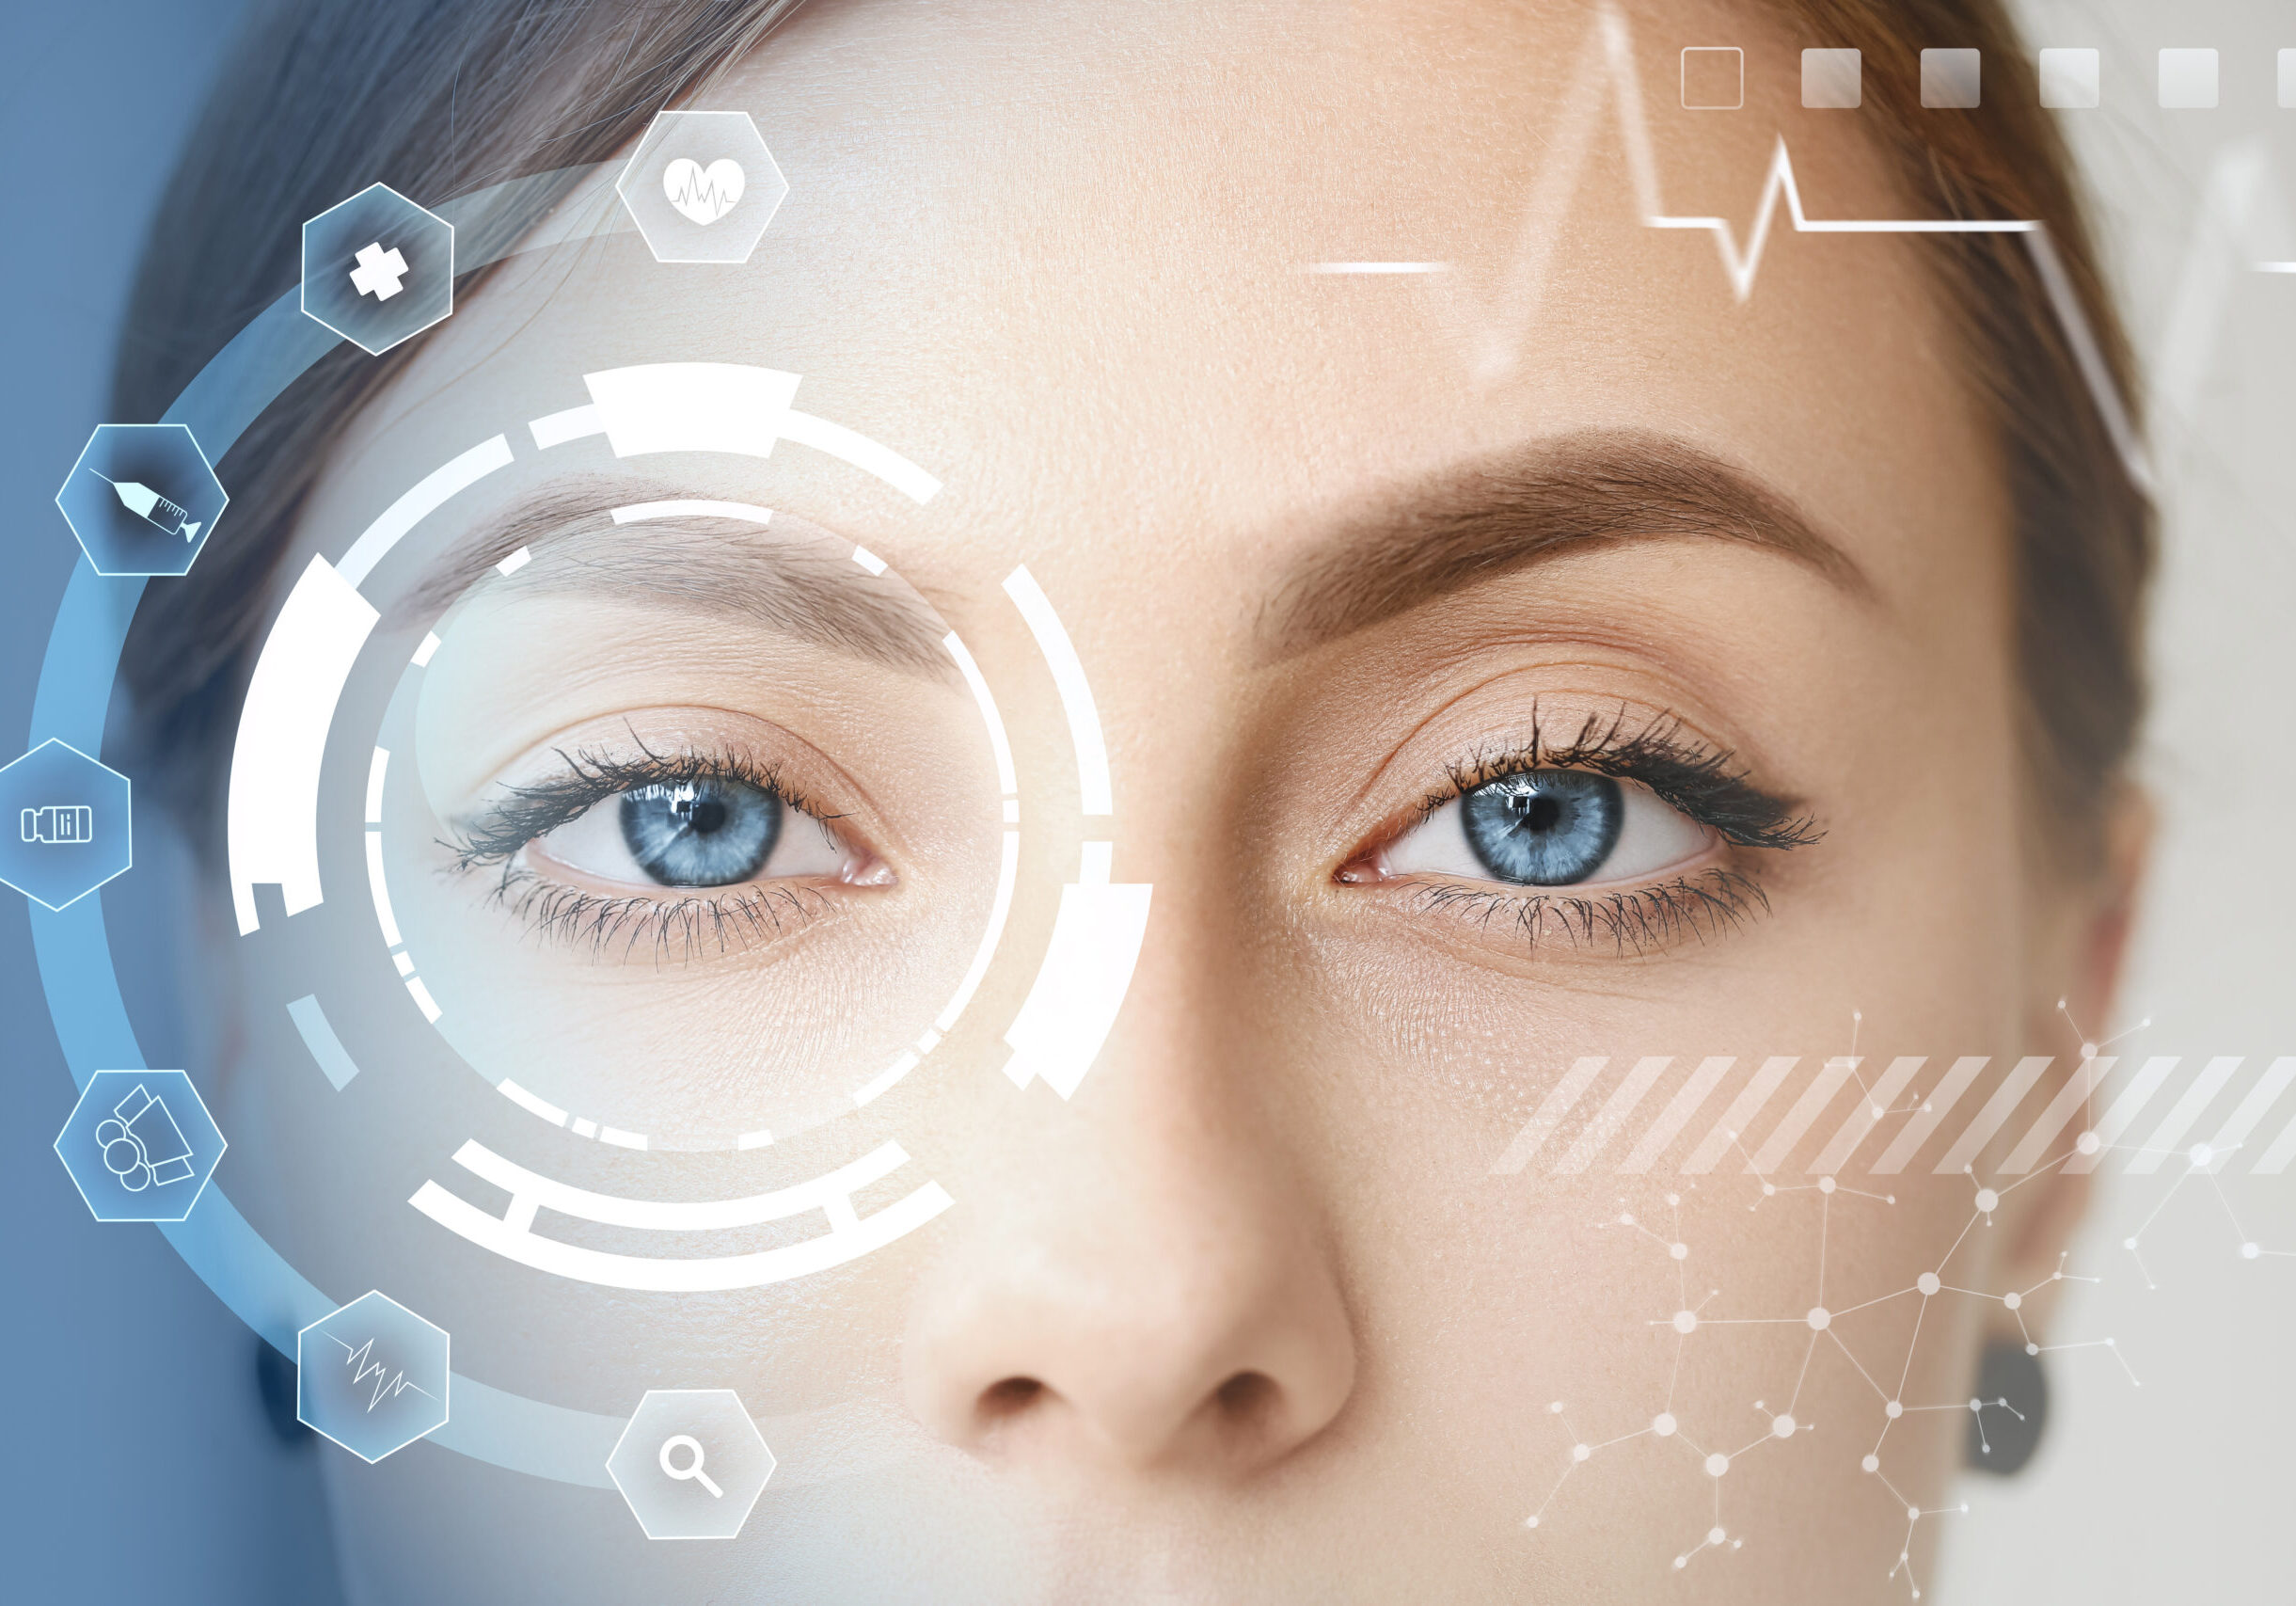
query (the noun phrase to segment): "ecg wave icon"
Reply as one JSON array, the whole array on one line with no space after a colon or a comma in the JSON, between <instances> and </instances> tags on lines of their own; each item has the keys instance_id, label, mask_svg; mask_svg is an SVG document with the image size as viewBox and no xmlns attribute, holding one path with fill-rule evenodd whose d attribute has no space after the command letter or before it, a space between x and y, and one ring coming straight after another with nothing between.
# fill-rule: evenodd
<instances>
[{"instance_id":1,"label":"ecg wave icon","mask_svg":"<svg viewBox=\"0 0 2296 1606\"><path fill-rule=\"evenodd\" d=\"M298 1331L296 1419L371 1465L437 1430L448 1422L451 1380L449 1334L378 1291L371 1291ZM340 1366L330 1365L331 1352L317 1344L323 1338L344 1352ZM430 1380L431 1388L411 1381L408 1371ZM377 1360L378 1345L394 1360ZM341 1334L360 1335L356 1344Z\"/></svg>"},{"instance_id":2,"label":"ecg wave icon","mask_svg":"<svg viewBox=\"0 0 2296 1606\"><path fill-rule=\"evenodd\" d=\"M353 1372L349 1386L356 1391L371 1377L375 1378L366 1408L371 1413L388 1396L394 1399L404 1391L412 1391L435 1401L436 1397L406 1377L403 1370L394 1370L372 1359L371 1354L374 1341L371 1338L355 1348L340 1339L328 1333L329 1340L346 1350L345 1366Z\"/></svg>"},{"instance_id":3,"label":"ecg wave icon","mask_svg":"<svg viewBox=\"0 0 2296 1606\"><path fill-rule=\"evenodd\" d=\"M1710 232L1736 302L1749 299L1781 204L1796 233L2016 235L2022 241L2071 348L2094 405L2132 483L2148 491L2155 485L2153 469L2044 224L2031 219L1828 219L1807 215L1783 137L1776 143L1755 218L1744 236L1723 216L1670 215L1665 208L1628 26L1614 6L1603 5L1586 38L1524 215L1518 244L1495 304L1483 303L1449 263L1431 262L1337 262L1309 264L1312 273L1404 275L1454 302L1474 334L1473 365L1485 379L1511 374L1519 360L1546 290L1551 258L1577 190L1606 108L1615 108L1638 216L1651 229Z\"/></svg>"}]
</instances>

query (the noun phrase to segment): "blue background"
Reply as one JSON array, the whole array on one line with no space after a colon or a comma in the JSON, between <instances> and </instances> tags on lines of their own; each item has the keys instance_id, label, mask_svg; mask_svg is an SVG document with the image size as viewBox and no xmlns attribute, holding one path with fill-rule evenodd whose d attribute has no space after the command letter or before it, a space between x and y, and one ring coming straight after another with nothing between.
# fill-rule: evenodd
<instances>
[{"instance_id":1,"label":"blue background","mask_svg":"<svg viewBox=\"0 0 2296 1606\"><path fill-rule=\"evenodd\" d=\"M0 910L0 1376L8 1379L0 1497L0 1596L13 1600L326 1605L338 1600L313 1447L286 1443L268 1423L255 1382L258 1342L187 1270L152 1226L95 1223L50 1148L75 1098L38 984L24 900L8 893ZM80 553L51 499L104 409L118 324L148 218L237 22L239 0L49 0L9 7L0 35L0 744L9 758L26 747L32 694L56 602ZM168 873L164 853L141 854L128 878ZM123 973L153 957L120 953Z\"/></svg>"}]
</instances>

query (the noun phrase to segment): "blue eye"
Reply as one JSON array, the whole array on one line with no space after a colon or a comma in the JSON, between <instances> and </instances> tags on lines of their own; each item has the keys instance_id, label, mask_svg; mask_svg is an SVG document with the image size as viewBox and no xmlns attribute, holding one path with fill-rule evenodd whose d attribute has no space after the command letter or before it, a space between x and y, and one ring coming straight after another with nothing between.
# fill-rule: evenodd
<instances>
[{"instance_id":1,"label":"blue eye","mask_svg":"<svg viewBox=\"0 0 2296 1606\"><path fill-rule=\"evenodd\" d=\"M855 856L830 829L768 787L728 774L699 774L669 780L637 782L600 799L557 826L524 837L517 850L600 880L632 887L711 888L793 878L851 878L859 871ZM815 825L815 830L784 829L801 821Z\"/></svg>"},{"instance_id":2,"label":"blue eye","mask_svg":"<svg viewBox=\"0 0 2296 1606\"><path fill-rule=\"evenodd\" d=\"M781 834L784 805L779 798L736 780L705 778L669 784L649 784L623 793L617 812L623 840L635 863L651 879L664 885L700 887L734 884L753 879L768 858Z\"/></svg>"},{"instance_id":3,"label":"blue eye","mask_svg":"<svg viewBox=\"0 0 2296 1606\"><path fill-rule=\"evenodd\" d=\"M1543 770L1499 777L1463 794L1460 800L1462 829L1478 862L1493 878L1524 884L1566 885L1585 881L1602 867L1618 842L1625 818L1621 785L1610 777L1580 771Z\"/></svg>"},{"instance_id":4,"label":"blue eye","mask_svg":"<svg viewBox=\"0 0 2296 1606\"><path fill-rule=\"evenodd\" d=\"M1517 886L1557 887L1627 882L1688 865L1712 848L1717 835L1639 785L1585 770L1530 769L1498 776L1453 796L1387 848L1380 859L1385 873L1483 879Z\"/></svg>"}]
</instances>

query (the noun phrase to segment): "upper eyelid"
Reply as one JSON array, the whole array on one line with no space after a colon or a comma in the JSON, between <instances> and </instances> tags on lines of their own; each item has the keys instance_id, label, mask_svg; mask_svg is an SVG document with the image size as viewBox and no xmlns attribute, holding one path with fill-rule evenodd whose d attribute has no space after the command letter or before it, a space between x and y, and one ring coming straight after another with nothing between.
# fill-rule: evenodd
<instances>
[{"instance_id":1,"label":"upper eyelid","mask_svg":"<svg viewBox=\"0 0 2296 1606\"><path fill-rule=\"evenodd\" d=\"M824 825L846 817L814 803L785 780L778 767L754 765L724 755L692 754L656 755L635 762L558 750L565 768L559 778L510 790L510 797L497 798L446 823L460 840L446 843L463 868L507 861L524 847L598 804L639 786L678 779L735 779L767 791L788 806ZM545 801L537 796L578 777L581 782ZM537 798L535 804L522 813L512 799Z\"/></svg>"},{"instance_id":2,"label":"upper eyelid","mask_svg":"<svg viewBox=\"0 0 2296 1606\"><path fill-rule=\"evenodd\" d=\"M1447 764L1448 786L1424 796L1402 829L1420 823L1453 799L1499 776L1537 768L1584 769L1641 784L1661 800L1738 846L1784 849L1814 845L1825 834L1798 799L1770 791L1755 782L1737 762L1734 752L1696 736L1681 717L1667 709L1639 714L1624 703L1607 712L1585 712L1560 744L1549 745L1534 701L1529 739ZM1402 833L1391 830L1380 839L1390 842Z\"/></svg>"}]
</instances>

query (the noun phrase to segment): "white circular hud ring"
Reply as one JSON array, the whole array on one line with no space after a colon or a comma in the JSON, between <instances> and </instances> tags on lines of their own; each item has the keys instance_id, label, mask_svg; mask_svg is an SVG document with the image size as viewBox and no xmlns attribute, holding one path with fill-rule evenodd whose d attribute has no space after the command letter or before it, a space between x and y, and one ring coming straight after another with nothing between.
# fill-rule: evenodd
<instances>
[{"instance_id":1,"label":"white circular hud ring","mask_svg":"<svg viewBox=\"0 0 2296 1606\"><path fill-rule=\"evenodd\" d=\"M852 1260L933 1218L952 1201L931 1181L864 1218L856 1215L851 1195L908 1163L893 1141L814 1181L745 1199L673 1204L594 1194L531 1172L470 1140L454 1153L457 1164L513 1196L503 1215L490 1215L428 1180L409 1201L439 1224L514 1261L578 1280L625 1288L685 1291L758 1286ZM390 504L335 565L316 556L295 584L257 661L234 750L227 833L233 907L243 935L258 930L254 885L278 883L289 916L324 902L319 867L319 778L329 730L352 669L380 616L358 590L394 546L451 497L515 460L507 437L497 435L442 466ZM941 488L921 468L858 433L790 407L800 376L743 365L673 362L585 374L591 403L532 421L528 427L538 450L603 435L618 458L665 450L767 456L779 440L797 440L862 469L922 504ZM1084 844L1079 880L1064 888L1053 932L1037 978L1006 1033L1008 1075L1021 1089L1037 1076L1069 1098L1103 1044L1137 961L1151 888L1110 883L1111 843L1103 835ZM941 1014L895 1060L851 1089L837 1109L858 1109L891 1089L942 1040L972 998L1001 944L1018 867L1019 794L1011 750L992 695L974 658L953 631L942 641L976 698L994 755L1003 796L1003 841L995 902L971 967ZM736 1228L818 1210L829 1232L761 1253L678 1260L598 1252L534 1234L531 1224L544 1205L556 1214L629 1228L680 1232ZM1048 598L1023 567L1005 581L1053 674L1076 750L1083 814L1104 817L1113 811L1103 737L1082 665ZM411 999L434 1024L440 1014L395 926L383 872L379 821L390 755L376 746L366 790L367 864L378 925ZM521 1107L576 1135L640 1151L672 1146L562 1110L506 1079L495 1085ZM340 1089L357 1070L313 996L290 1009L321 1067ZM614 509L616 523L699 514L768 521L769 512L748 504L674 501ZM769 1130L675 1147L757 1148L773 1140ZM408 674L421 670L439 643L431 635L413 655ZM875 575L886 572L883 561L857 547L851 560ZM523 550L502 561L505 574L524 562Z\"/></svg>"}]
</instances>

